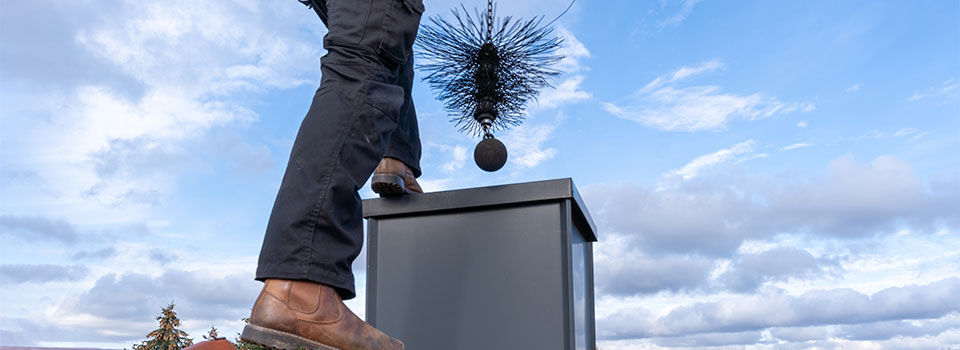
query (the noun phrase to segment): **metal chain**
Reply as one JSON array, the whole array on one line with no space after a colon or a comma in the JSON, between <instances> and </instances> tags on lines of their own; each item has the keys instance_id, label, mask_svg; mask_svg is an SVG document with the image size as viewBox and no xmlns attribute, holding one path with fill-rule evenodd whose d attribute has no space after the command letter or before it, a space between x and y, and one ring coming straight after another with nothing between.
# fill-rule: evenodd
<instances>
[{"instance_id":1,"label":"metal chain","mask_svg":"<svg viewBox=\"0 0 960 350\"><path fill-rule=\"evenodd\" d=\"M486 21L486 36L487 40L492 40L493 22L493 0L488 0L487 14Z\"/></svg>"}]
</instances>

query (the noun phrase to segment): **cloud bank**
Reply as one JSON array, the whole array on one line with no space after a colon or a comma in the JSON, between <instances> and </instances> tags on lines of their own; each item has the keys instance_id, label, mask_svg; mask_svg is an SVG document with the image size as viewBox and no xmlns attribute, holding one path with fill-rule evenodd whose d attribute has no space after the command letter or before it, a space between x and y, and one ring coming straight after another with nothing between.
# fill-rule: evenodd
<instances>
[{"instance_id":1,"label":"cloud bank","mask_svg":"<svg viewBox=\"0 0 960 350\"><path fill-rule=\"evenodd\" d=\"M722 63L714 60L691 66L682 67L671 73L654 79L632 95L619 102L605 102L601 105L604 110L620 118L639 122L649 127L667 131L677 131L694 132L724 129L732 121L737 119L752 120L761 119L783 114L812 111L815 107L810 103L787 102L759 93L744 95L723 92L721 87L710 85L683 86L682 82L696 76L717 71L725 67Z\"/></svg>"}]
</instances>

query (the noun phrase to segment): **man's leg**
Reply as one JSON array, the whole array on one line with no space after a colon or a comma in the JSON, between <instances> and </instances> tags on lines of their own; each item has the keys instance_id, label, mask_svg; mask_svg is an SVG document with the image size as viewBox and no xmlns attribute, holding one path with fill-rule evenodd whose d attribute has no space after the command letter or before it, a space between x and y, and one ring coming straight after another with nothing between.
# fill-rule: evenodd
<instances>
[{"instance_id":1,"label":"man's leg","mask_svg":"<svg viewBox=\"0 0 960 350\"><path fill-rule=\"evenodd\" d=\"M372 189L383 196L400 195L410 192L423 192L416 180L421 174L420 166L421 148L416 113L411 93L414 76L414 64L413 55L410 55L401 72L397 83L404 88L405 100L402 109L403 113L395 130L391 135L389 145L385 157L378 166L371 181Z\"/></svg>"},{"instance_id":2,"label":"man's leg","mask_svg":"<svg viewBox=\"0 0 960 350\"><path fill-rule=\"evenodd\" d=\"M405 99L403 108L404 114L397 128L391 136L389 145L386 156L400 160L408 166L417 178L422 174L420 169L421 147L416 112L412 96L412 86L414 78L414 59L412 54L405 64L400 76L398 82L404 89L405 95Z\"/></svg>"},{"instance_id":3,"label":"man's leg","mask_svg":"<svg viewBox=\"0 0 960 350\"><path fill-rule=\"evenodd\" d=\"M362 210L358 190L374 170L384 155L403 112L406 90L398 83L404 63L411 55L412 45L423 9L421 0L331 0L326 3L328 31L323 43L328 52L321 60L322 80L311 107L301 125L271 214L263 244L256 277L267 282L255 305L251 319L251 336L274 341L270 346L284 346L303 338L344 349L375 347L397 348L397 343L372 329L343 307L341 300L355 297L354 281L351 266L362 246ZM314 312L309 320L298 319L307 309ZM348 322L338 329L330 321L335 319ZM300 327L301 321L308 323L311 327Z\"/></svg>"}]
</instances>

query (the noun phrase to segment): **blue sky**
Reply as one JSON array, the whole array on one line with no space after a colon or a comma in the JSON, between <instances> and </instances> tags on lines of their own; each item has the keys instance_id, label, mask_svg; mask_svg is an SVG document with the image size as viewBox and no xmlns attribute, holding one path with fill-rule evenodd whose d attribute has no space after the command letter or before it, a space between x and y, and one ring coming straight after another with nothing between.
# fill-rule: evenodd
<instances>
[{"instance_id":1,"label":"blue sky","mask_svg":"<svg viewBox=\"0 0 960 350\"><path fill-rule=\"evenodd\" d=\"M507 167L493 174L477 169L470 157L476 139L458 133L425 83L414 87L424 147L422 186L430 191L567 177L575 179L599 228L600 241L595 245L598 331L601 349L721 348L929 348L960 347L960 136L960 3L953 1L578 1L556 26L565 41L562 77L531 106L526 124L499 135L511 152ZM162 305L174 301L188 331L197 338L213 325L232 337L260 289L253 275L265 225L297 129L319 81L322 26L313 13L295 1L0 1L0 294L0 345L129 347L151 330ZM500 15L554 17L568 4L564 1L533 0L499 4ZM447 14L458 2L425 0L428 15ZM363 285L350 307L363 314ZM354 270L364 281L363 259Z\"/></svg>"}]
</instances>

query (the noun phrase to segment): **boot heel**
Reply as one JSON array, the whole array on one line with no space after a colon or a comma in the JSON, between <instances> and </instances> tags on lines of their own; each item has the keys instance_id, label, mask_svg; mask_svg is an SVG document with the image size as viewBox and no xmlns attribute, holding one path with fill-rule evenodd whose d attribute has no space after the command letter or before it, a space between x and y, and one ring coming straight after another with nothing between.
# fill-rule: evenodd
<instances>
[{"instance_id":1,"label":"boot heel","mask_svg":"<svg viewBox=\"0 0 960 350\"><path fill-rule=\"evenodd\" d=\"M403 179L399 176L390 174L376 174L372 176L371 187L374 192L378 193L381 197L402 195L410 192L405 186Z\"/></svg>"},{"instance_id":2,"label":"boot heel","mask_svg":"<svg viewBox=\"0 0 960 350\"><path fill-rule=\"evenodd\" d=\"M301 348L307 350L342 350L292 334L250 324L247 324L244 328L240 338L245 341L281 350L301 350Z\"/></svg>"}]
</instances>

